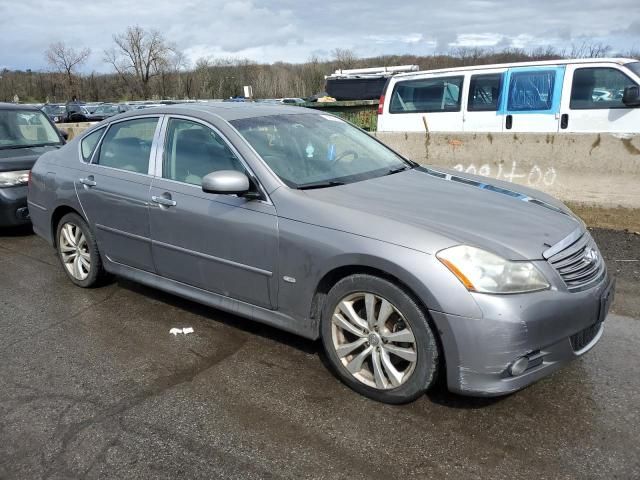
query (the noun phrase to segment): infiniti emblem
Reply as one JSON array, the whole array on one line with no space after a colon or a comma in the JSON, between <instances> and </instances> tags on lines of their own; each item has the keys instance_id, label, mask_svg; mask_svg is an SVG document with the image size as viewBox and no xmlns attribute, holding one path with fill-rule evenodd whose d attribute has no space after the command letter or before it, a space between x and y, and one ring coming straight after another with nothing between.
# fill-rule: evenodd
<instances>
[{"instance_id":1,"label":"infiniti emblem","mask_svg":"<svg viewBox=\"0 0 640 480\"><path fill-rule=\"evenodd\" d=\"M597 261L598 257L598 253L595 249L591 248L588 248L585 252L585 259L590 263Z\"/></svg>"}]
</instances>

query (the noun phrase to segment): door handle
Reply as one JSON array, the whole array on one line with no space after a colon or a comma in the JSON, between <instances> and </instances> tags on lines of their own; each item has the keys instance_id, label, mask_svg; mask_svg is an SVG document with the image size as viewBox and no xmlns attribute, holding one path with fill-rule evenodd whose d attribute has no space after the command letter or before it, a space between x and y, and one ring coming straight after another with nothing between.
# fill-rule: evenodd
<instances>
[{"instance_id":1,"label":"door handle","mask_svg":"<svg viewBox=\"0 0 640 480\"><path fill-rule=\"evenodd\" d=\"M98 184L94 181L94 177L93 176L89 176L86 178L80 178L79 181L82 184L86 186L91 187L95 186Z\"/></svg>"},{"instance_id":2,"label":"door handle","mask_svg":"<svg viewBox=\"0 0 640 480\"><path fill-rule=\"evenodd\" d=\"M562 114L561 117L560 125L561 129L566 129L568 128L569 120L569 115L567 114Z\"/></svg>"},{"instance_id":3,"label":"door handle","mask_svg":"<svg viewBox=\"0 0 640 480\"><path fill-rule=\"evenodd\" d=\"M169 207L178 205L176 204L178 203L170 198L167 198L163 196L154 196L156 195L152 196L152 201L160 205Z\"/></svg>"},{"instance_id":4,"label":"door handle","mask_svg":"<svg viewBox=\"0 0 640 480\"><path fill-rule=\"evenodd\" d=\"M505 127L506 129L510 129L512 128L513 120L513 116L509 114L509 115L506 116Z\"/></svg>"}]
</instances>

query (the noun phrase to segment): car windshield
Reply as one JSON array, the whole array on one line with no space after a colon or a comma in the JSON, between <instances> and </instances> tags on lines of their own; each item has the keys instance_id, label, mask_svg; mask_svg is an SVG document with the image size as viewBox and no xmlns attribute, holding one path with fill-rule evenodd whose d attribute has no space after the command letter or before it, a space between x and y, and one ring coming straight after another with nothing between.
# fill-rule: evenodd
<instances>
[{"instance_id":1,"label":"car windshield","mask_svg":"<svg viewBox=\"0 0 640 480\"><path fill-rule=\"evenodd\" d=\"M0 149L15 148L61 144L60 137L44 113L40 111L22 110L10 110L0 109Z\"/></svg>"},{"instance_id":2,"label":"car windshield","mask_svg":"<svg viewBox=\"0 0 640 480\"><path fill-rule=\"evenodd\" d=\"M336 117L324 114L303 113L267 116L247 118L230 121L233 125L278 176L289 186L295 188L319 188L365 180L403 170L412 167L409 163L364 132Z\"/></svg>"},{"instance_id":3,"label":"car windshield","mask_svg":"<svg viewBox=\"0 0 640 480\"><path fill-rule=\"evenodd\" d=\"M118 113L118 109L116 105L104 105L106 106L101 106L96 109L94 113L105 114Z\"/></svg>"},{"instance_id":4,"label":"car windshield","mask_svg":"<svg viewBox=\"0 0 640 480\"><path fill-rule=\"evenodd\" d=\"M63 105L46 105L42 107L42 110L46 113L50 115L63 115L65 112L65 106Z\"/></svg>"}]
</instances>

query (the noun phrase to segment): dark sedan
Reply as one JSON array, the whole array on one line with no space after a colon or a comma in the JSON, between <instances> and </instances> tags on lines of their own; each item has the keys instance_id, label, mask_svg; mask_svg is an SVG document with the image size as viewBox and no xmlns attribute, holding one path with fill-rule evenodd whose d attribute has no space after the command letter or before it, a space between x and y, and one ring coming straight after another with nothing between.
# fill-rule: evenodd
<instances>
[{"instance_id":1,"label":"dark sedan","mask_svg":"<svg viewBox=\"0 0 640 480\"><path fill-rule=\"evenodd\" d=\"M121 113L131 110L130 106L126 104L104 104L97 107L92 114L89 115L87 119L89 121L101 121L105 119L115 115Z\"/></svg>"},{"instance_id":2,"label":"dark sedan","mask_svg":"<svg viewBox=\"0 0 640 480\"><path fill-rule=\"evenodd\" d=\"M0 227L24 224L29 222L29 216L27 206L27 186L30 170L38 157L47 151L59 148L64 144L64 140L47 115L35 107L0 103Z\"/></svg>"}]
</instances>

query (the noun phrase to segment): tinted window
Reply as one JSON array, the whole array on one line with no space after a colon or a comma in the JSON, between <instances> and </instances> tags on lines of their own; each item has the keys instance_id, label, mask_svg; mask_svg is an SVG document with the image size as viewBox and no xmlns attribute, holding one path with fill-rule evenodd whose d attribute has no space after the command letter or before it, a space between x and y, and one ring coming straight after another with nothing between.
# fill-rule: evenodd
<instances>
[{"instance_id":1,"label":"tinted window","mask_svg":"<svg viewBox=\"0 0 640 480\"><path fill-rule=\"evenodd\" d=\"M619 70L612 68L581 68L574 71L572 86L570 105L570 109L596 109L619 108L628 108L623 104L622 99L625 88L636 84L632 80Z\"/></svg>"},{"instance_id":2,"label":"tinted window","mask_svg":"<svg viewBox=\"0 0 640 480\"><path fill-rule=\"evenodd\" d=\"M429 112L451 112L460 110L460 103L463 80L464 76L457 76L453 77L444 77L404 81L398 83L393 92L390 104L390 113Z\"/></svg>"},{"instance_id":3,"label":"tinted window","mask_svg":"<svg viewBox=\"0 0 640 480\"><path fill-rule=\"evenodd\" d=\"M163 178L179 181L200 186L204 176L214 171L227 170L245 171L241 163L221 138L211 128L195 122L179 119L170 119L167 130L167 136L164 155L163 170Z\"/></svg>"},{"instance_id":4,"label":"tinted window","mask_svg":"<svg viewBox=\"0 0 640 480\"><path fill-rule=\"evenodd\" d=\"M497 111L499 107L503 74L487 74L485 75L472 75L470 82L468 104L467 111Z\"/></svg>"},{"instance_id":5,"label":"tinted window","mask_svg":"<svg viewBox=\"0 0 640 480\"><path fill-rule=\"evenodd\" d=\"M119 122L110 126L101 145L97 162L99 165L140 173L147 173L152 142L158 120L157 118L143 118Z\"/></svg>"},{"instance_id":6,"label":"tinted window","mask_svg":"<svg viewBox=\"0 0 640 480\"><path fill-rule=\"evenodd\" d=\"M551 109L553 102L553 94L555 79L555 71L545 71L536 70L528 72L515 72L511 74L508 98L508 111L542 111Z\"/></svg>"},{"instance_id":7,"label":"tinted window","mask_svg":"<svg viewBox=\"0 0 640 480\"><path fill-rule=\"evenodd\" d=\"M640 76L640 62L630 62L632 63L626 63L628 64L624 65L637 75Z\"/></svg>"},{"instance_id":8,"label":"tinted window","mask_svg":"<svg viewBox=\"0 0 640 480\"><path fill-rule=\"evenodd\" d=\"M82 139L81 144L81 150L83 159L85 162L89 161L94 150L98 142L104 131L104 127L91 133Z\"/></svg>"}]
</instances>

